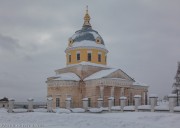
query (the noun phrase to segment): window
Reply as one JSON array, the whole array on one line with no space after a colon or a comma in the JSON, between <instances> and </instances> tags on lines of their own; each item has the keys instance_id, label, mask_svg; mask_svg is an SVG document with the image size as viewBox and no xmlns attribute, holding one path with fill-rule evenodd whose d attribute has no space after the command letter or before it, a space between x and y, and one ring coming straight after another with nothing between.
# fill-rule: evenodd
<instances>
[{"instance_id":1,"label":"window","mask_svg":"<svg viewBox=\"0 0 180 128\"><path fill-rule=\"evenodd\" d=\"M68 56L69 62L71 62L71 55Z\"/></svg>"},{"instance_id":2,"label":"window","mask_svg":"<svg viewBox=\"0 0 180 128\"><path fill-rule=\"evenodd\" d=\"M71 38L70 37L68 45L71 46L72 46L73 42L73 39Z\"/></svg>"},{"instance_id":3,"label":"window","mask_svg":"<svg viewBox=\"0 0 180 128\"><path fill-rule=\"evenodd\" d=\"M96 39L96 43L99 44L101 44L101 40L100 37L97 37Z\"/></svg>"},{"instance_id":4,"label":"window","mask_svg":"<svg viewBox=\"0 0 180 128\"><path fill-rule=\"evenodd\" d=\"M56 98L56 107L60 107L60 98Z\"/></svg>"},{"instance_id":5,"label":"window","mask_svg":"<svg viewBox=\"0 0 180 128\"><path fill-rule=\"evenodd\" d=\"M80 59L80 53L77 53L77 61L81 60Z\"/></svg>"},{"instance_id":6,"label":"window","mask_svg":"<svg viewBox=\"0 0 180 128\"><path fill-rule=\"evenodd\" d=\"M91 53L88 53L88 61L91 61Z\"/></svg>"},{"instance_id":7,"label":"window","mask_svg":"<svg viewBox=\"0 0 180 128\"><path fill-rule=\"evenodd\" d=\"M101 54L98 54L98 62L101 62Z\"/></svg>"}]
</instances>

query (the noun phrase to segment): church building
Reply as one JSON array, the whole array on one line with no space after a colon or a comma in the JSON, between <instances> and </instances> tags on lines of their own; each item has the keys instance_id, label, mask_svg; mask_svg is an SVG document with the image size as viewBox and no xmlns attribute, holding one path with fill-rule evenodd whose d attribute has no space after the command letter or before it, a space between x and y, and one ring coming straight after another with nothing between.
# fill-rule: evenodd
<instances>
[{"instance_id":1,"label":"church building","mask_svg":"<svg viewBox=\"0 0 180 128\"><path fill-rule=\"evenodd\" d=\"M113 96L114 101L114 105L116 106L120 105L119 98L123 96L127 97L127 105L134 105L134 95L141 95L141 104L147 104L147 98L148 86L141 84L137 82L127 74L120 69L114 68L107 66L108 56L108 50L105 45L105 43L103 39L96 30L93 29L90 23L90 16L87 8L84 18L84 23L81 29L75 32L75 34L69 38L67 46L65 50L66 56L66 66L63 68L55 70L55 76L47 78L47 97L52 97L53 101L53 108L60 107L65 107L66 99L71 98L71 106L75 108L76 107L82 107L82 98L88 98L88 107L97 107L97 99L103 99L103 105L105 108L108 104L108 98Z\"/></svg>"}]
</instances>

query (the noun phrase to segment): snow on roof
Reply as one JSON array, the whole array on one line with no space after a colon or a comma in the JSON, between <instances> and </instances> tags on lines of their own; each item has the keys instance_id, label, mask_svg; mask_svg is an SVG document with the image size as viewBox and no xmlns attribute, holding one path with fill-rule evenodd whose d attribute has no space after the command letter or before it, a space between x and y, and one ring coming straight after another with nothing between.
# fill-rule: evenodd
<instances>
[{"instance_id":1,"label":"snow on roof","mask_svg":"<svg viewBox=\"0 0 180 128\"><path fill-rule=\"evenodd\" d=\"M95 38L96 38L100 36L97 31L90 29L86 30L80 30L76 31L74 35L71 37L73 40L78 37L83 36L87 36L88 33L92 34L94 39Z\"/></svg>"},{"instance_id":2,"label":"snow on roof","mask_svg":"<svg viewBox=\"0 0 180 128\"><path fill-rule=\"evenodd\" d=\"M101 67L108 67L108 66L100 64L97 64L89 62L81 61L83 62L81 62L77 64L70 64L66 66L69 67L79 65L87 65Z\"/></svg>"},{"instance_id":3,"label":"snow on roof","mask_svg":"<svg viewBox=\"0 0 180 128\"><path fill-rule=\"evenodd\" d=\"M96 33L98 32L92 31L85 31L85 32L81 30L78 31L71 37L73 40L78 37L81 36L83 36L87 34L87 33L91 33L95 39L96 38L100 36Z\"/></svg>"},{"instance_id":4,"label":"snow on roof","mask_svg":"<svg viewBox=\"0 0 180 128\"><path fill-rule=\"evenodd\" d=\"M118 80L125 80L127 79L119 78L109 78L115 80L117 79Z\"/></svg>"},{"instance_id":5,"label":"snow on roof","mask_svg":"<svg viewBox=\"0 0 180 128\"><path fill-rule=\"evenodd\" d=\"M85 80L89 80L102 78L105 77L110 74L118 70L119 69L115 69L111 68L113 69L108 69L102 70L93 74L90 76L86 78L85 79Z\"/></svg>"},{"instance_id":6,"label":"snow on roof","mask_svg":"<svg viewBox=\"0 0 180 128\"><path fill-rule=\"evenodd\" d=\"M71 80L78 81L81 79L74 73L61 73L63 74L58 74L55 79L56 80Z\"/></svg>"},{"instance_id":7,"label":"snow on roof","mask_svg":"<svg viewBox=\"0 0 180 128\"><path fill-rule=\"evenodd\" d=\"M94 41L98 38L102 39L101 40L101 44L105 45L104 44L104 42L102 38L98 33L98 32L94 30L91 28L85 28L87 29L82 28L82 29L75 32L75 34L70 38L75 42L79 42L83 40L87 40Z\"/></svg>"},{"instance_id":8,"label":"snow on roof","mask_svg":"<svg viewBox=\"0 0 180 128\"><path fill-rule=\"evenodd\" d=\"M138 85L143 86L147 86L149 85L139 82L138 83L137 81L132 84L134 85Z\"/></svg>"},{"instance_id":9,"label":"snow on roof","mask_svg":"<svg viewBox=\"0 0 180 128\"><path fill-rule=\"evenodd\" d=\"M99 36L96 32L92 31L88 33L90 33L93 34L94 38L100 37Z\"/></svg>"},{"instance_id":10,"label":"snow on roof","mask_svg":"<svg viewBox=\"0 0 180 128\"><path fill-rule=\"evenodd\" d=\"M83 41L73 43L71 47L69 48L82 47L95 47L105 49L107 50L105 46L102 44L97 44L96 42L87 40L83 40Z\"/></svg>"}]
</instances>

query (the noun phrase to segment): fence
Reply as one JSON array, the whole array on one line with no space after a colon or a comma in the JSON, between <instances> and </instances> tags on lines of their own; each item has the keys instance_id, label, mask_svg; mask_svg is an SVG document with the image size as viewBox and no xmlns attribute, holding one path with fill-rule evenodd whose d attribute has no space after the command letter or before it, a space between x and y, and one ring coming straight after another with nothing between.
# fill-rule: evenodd
<instances>
[{"instance_id":1,"label":"fence","mask_svg":"<svg viewBox=\"0 0 180 128\"><path fill-rule=\"evenodd\" d=\"M172 94L171 93L168 97L169 99L169 103L164 105L158 105L157 103L157 99L158 99L157 95L150 95L149 98L149 105L142 105L141 102L141 96L139 95L135 95L134 98L134 105L130 106L126 106L127 100L127 98L125 97L120 97L119 101L120 105L116 106L114 106L114 99L113 97L109 97L108 100L108 102L103 102L103 99L101 98L97 99L97 102L95 102L89 103L88 98L84 98L81 103L77 103L73 102L71 98L67 98L65 102L60 103L63 104L64 108L69 109L79 107L79 106L87 111L88 111L89 107L90 109L92 104L92 106L97 106L97 108L102 108L104 109L101 110L108 111L138 111L149 111L153 112L157 111L175 112L180 112L180 106L177 106L176 98L177 99L176 95ZM52 100L54 99L48 97L47 102L33 102L33 99L28 99L28 102L15 102L13 99L9 100L9 105L8 112L13 112L13 109L16 108L20 107L27 108L28 113L29 112L32 112L34 108L40 107L47 108L47 112L53 112L53 108L52 104L53 104ZM102 107L107 104L107 108L104 108Z\"/></svg>"}]
</instances>

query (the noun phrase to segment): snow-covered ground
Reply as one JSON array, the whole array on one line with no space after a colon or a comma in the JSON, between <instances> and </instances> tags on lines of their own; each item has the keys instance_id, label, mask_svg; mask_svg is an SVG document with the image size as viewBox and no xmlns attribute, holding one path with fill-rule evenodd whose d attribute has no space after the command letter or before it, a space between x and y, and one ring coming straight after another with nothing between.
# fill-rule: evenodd
<instances>
[{"instance_id":1,"label":"snow-covered ground","mask_svg":"<svg viewBox=\"0 0 180 128\"><path fill-rule=\"evenodd\" d=\"M0 109L0 128L180 128L180 113L170 113L148 112L128 112L120 113L122 112L116 113L70 113L68 114L64 113L58 114L60 113L48 113L43 110L41 110L33 112L11 113L7 113L5 109Z\"/></svg>"}]
</instances>

